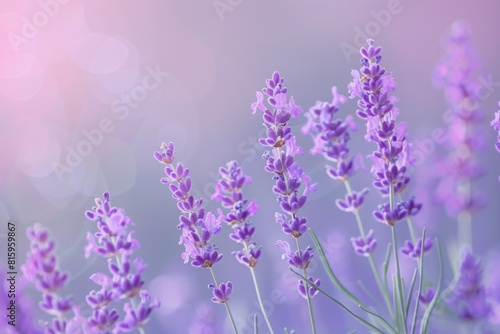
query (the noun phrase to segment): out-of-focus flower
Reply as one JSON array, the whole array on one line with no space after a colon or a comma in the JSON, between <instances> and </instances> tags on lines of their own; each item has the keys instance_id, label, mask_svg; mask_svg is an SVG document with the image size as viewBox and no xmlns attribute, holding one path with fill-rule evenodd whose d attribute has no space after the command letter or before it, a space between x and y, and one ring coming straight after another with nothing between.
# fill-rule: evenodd
<instances>
[{"instance_id":1,"label":"out-of-focus flower","mask_svg":"<svg viewBox=\"0 0 500 334\"><path fill-rule=\"evenodd\" d=\"M468 320L474 320L483 319L489 316L491 311L491 306L487 299L485 288L483 281L481 265L479 260L467 249L465 249L460 267L458 280L453 290L449 303L453 308L457 310L459 317Z\"/></svg>"},{"instance_id":2,"label":"out-of-focus flower","mask_svg":"<svg viewBox=\"0 0 500 334\"><path fill-rule=\"evenodd\" d=\"M68 274L60 271L55 253L56 243L50 236L48 230L38 223L27 229L27 235L30 242L30 251L27 255L26 262L21 267L25 278L37 288L42 294L42 300L39 305L42 310L48 314L54 316L51 322L45 322L45 332L50 334L55 333L66 333L69 328L73 327L72 322L79 317L78 308L74 306L70 298L61 297L59 293L66 285L68 278ZM67 314L71 309L75 313L73 318L68 318Z\"/></svg>"},{"instance_id":3,"label":"out-of-focus flower","mask_svg":"<svg viewBox=\"0 0 500 334\"><path fill-rule=\"evenodd\" d=\"M108 266L111 276L101 273L95 273L90 278L101 287L99 291L93 290L87 295L86 300L93 310L88 320L89 326L95 330L104 331L111 329L115 332L122 331L129 331L135 328L141 328L149 319L152 309L159 308L160 304L158 300L147 302L150 298L148 293L143 287L145 282L142 277L142 273L146 266L142 258L137 257L132 260L134 253L140 246L139 242L134 238L134 232L128 230L134 223L125 213L123 209L110 206L110 194L106 191L101 198L95 198L95 207L85 213L86 217L97 224L98 231L93 234L88 232L87 236L88 244L85 248L85 256L88 257L93 252L108 259ZM125 315L120 321L120 315L116 309L111 307L121 300L127 300L123 307ZM136 306L136 298L140 295L140 302Z\"/></svg>"}]
</instances>

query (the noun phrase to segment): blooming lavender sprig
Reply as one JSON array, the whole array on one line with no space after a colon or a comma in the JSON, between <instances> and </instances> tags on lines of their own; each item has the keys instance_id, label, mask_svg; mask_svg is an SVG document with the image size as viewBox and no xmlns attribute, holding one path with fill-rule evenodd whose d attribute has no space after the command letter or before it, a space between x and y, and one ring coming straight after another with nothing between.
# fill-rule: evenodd
<instances>
[{"instance_id":1,"label":"blooming lavender sprig","mask_svg":"<svg viewBox=\"0 0 500 334\"><path fill-rule=\"evenodd\" d=\"M265 151L263 157L266 161L265 170L272 174L275 181L273 189L283 213L276 213L276 222L280 224L284 233L293 237L296 243L297 249L293 254L287 241L278 241L277 245L284 251L283 258L287 258L290 265L300 269L305 277L309 277L306 270L313 257L312 249L309 245L306 249L300 249L299 238L307 229L307 218L298 216L298 212L305 204L309 193L316 190L317 184L311 184L311 179L298 165L294 158L297 154L303 154L302 149L298 146L288 123L292 117L297 118L302 110L295 102L293 98L287 99L287 88L283 86L284 80L278 72L274 72L271 78L266 81L266 85L261 92L256 93L257 101L253 103L251 107L254 114L258 110L263 112L264 125L267 131L266 137L258 139L260 144L271 149L271 151ZM313 333L316 332L311 300L313 296L309 294L309 283L306 281L304 289L309 308ZM300 185L304 185L304 190L299 194ZM267 98L268 108L264 102L264 94ZM299 281L298 290L302 289Z\"/></svg>"},{"instance_id":2,"label":"blooming lavender sprig","mask_svg":"<svg viewBox=\"0 0 500 334\"><path fill-rule=\"evenodd\" d=\"M179 243L184 246L185 250L181 256L186 264L190 258L192 267L208 268L212 275L215 284L209 285L214 296L212 300L217 303L221 303L220 297L223 290L224 292L224 304L231 321L234 332L237 333L237 328L227 301L228 301L233 290L231 281L224 283L218 284L214 271L212 267L222 259L223 255L218 251L218 247L210 239L221 231L221 219L217 219L211 212L205 213L205 209L202 206L202 199L194 197L191 192L192 182L189 169L179 162L174 167L175 147L173 142L167 143L162 143L160 147L161 151L155 151L154 156L157 161L166 166L165 171L166 177L162 178L161 182L168 185L173 197L177 202L177 206L181 214L179 217L179 225L176 227L181 230L181 235Z\"/></svg>"},{"instance_id":3,"label":"blooming lavender sprig","mask_svg":"<svg viewBox=\"0 0 500 334\"><path fill-rule=\"evenodd\" d=\"M315 105L309 109L309 113L306 113L307 122L301 129L302 133L310 135L314 143L314 147L310 150L311 154L322 154L325 159L335 164L334 166L326 165L327 175L335 181L341 182L345 185L347 192L344 199L337 199L336 204L339 209L346 212L352 212L355 216L361 236L351 239L352 246L359 255L368 256L374 251L377 244L372 231L368 240L358 212L361 208L364 202L364 198L369 189L364 188L361 192L352 191L349 180L356 172L361 167L360 156L351 156L348 144L351 137L350 132L357 130L357 126L351 115L346 116L345 119L337 118L337 114L340 110L340 105L347 101L346 97L338 93L337 87L333 86L331 91L333 96L332 102L317 101Z\"/></svg>"},{"instance_id":4,"label":"blooming lavender sprig","mask_svg":"<svg viewBox=\"0 0 500 334\"><path fill-rule=\"evenodd\" d=\"M140 256L133 259L134 252L141 246L134 236L134 232L128 230L134 223L125 213L123 209L110 206L110 194L106 191L101 198L95 198L95 207L85 213L86 218L97 224L98 231L93 234L88 231L87 236L88 243L85 249L85 257L89 257L91 252L108 259L108 268L111 276L101 273L95 273L89 278L101 287L99 291L93 290L87 295L86 300L93 310L88 322L89 326L95 330L104 331L112 329L113 333L126 332L137 329L144 334L143 327L148 321L153 310L159 308L160 304L157 299L150 301L149 293L143 287L145 283L141 275L147 265ZM124 317L120 321L120 315L116 309L110 308L112 304L122 300L127 300L123 307ZM139 303L135 300L139 297Z\"/></svg>"},{"instance_id":5,"label":"blooming lavender sprig","mask_svg":"<svg viewBox=\"0 0 500 334\"><path fill-rule=\"evenodd\" d=\"M420 210L422 205L413 198L408 201L402 201L402 195L411 180L407 174L408 167L412 160L410 152L411 146L408 142L407 124L403 122L396 122L399 111L395 105L398 100L393 94L396 88L396 84L393 77L380 65L382 48L373 46L374 40L368 40L369 48L361 48L360 52L362 57L361 62L362 66L359 73L356 69L352 71L353 80L349 85L350 98L358 97L358 105L357 116L366 122L366 131L365 140L376 143L377 148L370 156L373 162L371 172L375 178L374 185L384 196L389 196L389 203L382 203L374 213L374 217L381 222L389 226L393 226L403 219L407 219L411 237L411 243L416 244L417 240L415 234L412 219ZM426 251L432 247L432 238L425 241L430 246ZM395 204L396 196L400 200Z\"/></svg>"},{"instance_id":6,"label":"blooming lavender sprig","mask_svg":"<svg viewBox=\"0 0 500 334\"><path fill-rule=\"evenodd\" d=\"M38 223L27 229L27 236L30 241L30 251L27 255L26 261L21 268L25 277L36 289L42 293L42 300L39 305L42 310L54 317L50 323L45 323L45 334L72 333L82 333L82 329L86 326L84 319L80 317L78 307L74 306L70 298L60 296L60 292L65 286L69 277L67 273L63 272L59 269L58 261L55 254L56 244L54 240L50 237L48 230ZM69 311L73 311L74 316L69 319L67 315Z\"/></svg>"},{"instance_id":7,"label":"blooming lavender sprig","mask_svg":"<svg viewBox=\"0 0 500 334\"><path fill-rule=\"evenodd\" d=\"M471 32L469 26L464 22L458 21L451 25L449 32L444 41L445 54L438 62L435 68L434 79L436 86L444 90L449 109L445 116L448 126L446 141L444 145L448 153L436 169L440 172L440 179L436 192L438 199L444 206L448 214L453 218L457 219L458 226L459 242L462 246L471 246L472 238L472 215L484 206L484 198L474 185L474 181L484 175L484 168L480 163L476 154L485 148L485 138L482 129L483 113L479 106L482 98L478 94L481 89L481 83L479 79L479 61L471 41Z\"/></svg>"},{"instance_id":8,"label":"blooming lavender sprig","mask_svg":"<svg viewBox=\"0 0 500 334\"><path fill-rule=\"evenodd\" d=\"M221 178L217 183L215 187L215 192L210 199L220 202L223 208L230 210L224 214L222 210L218 209L219 220L226 222L233 229L229 237L234 241L243 245L243 249L232 253L239 262L249 268L251 273L260 307L270 333L274 333L261 297L257 279L254 268L256 266L261 255L261 246L257 246L256 242L252 241L252 237L255 231L255 227L251 223L250 218L257 212L258 208L257 204L254 200L250 201L244 197L242 190L244 186L252 182L251 178L243 174L242 168L239 166L237 161L231 161L226 164L226 167L219 167L219 173Z\"/></svg>"},{"instance_id":9,"label":"blooming lavender sprig","mask_svg":"<svg viewBox=\"0 0 500 334\"><path fill-rule=\"evenodd\" d=\"M232 232L229 237L236 242L243 244L243 250L234 252L233 253L239 262L250 268L256 267L261 254L261 247L251 240L255 230L250 219L258 210L258 206L254 200L250 201L243 197L242 189L244 185L251 183L251 178L243 174L242 170L236 161L231 161L226 164L226 167L220 167L219 171L221 178L217 183L215 187L215 192L210 199L220 202L224 209L231 209L225 214L219 209L219 220L223 221L232 227Z\"/></svg>"},{"instance_id":10,"label":"blooming lavender sprig","mask_svg":"<svg viewBox=\"0 0 500 334\"><path fill-rule=\"evenodd\" d=\"M407 311L404 307L404 285L400 272L395 227L398 222L406 218L408 221L413 245L417 243L412 222L409 218L417 214L421 208L421 204L416 204L414 200L403 201L401 196L409 184L410 179L407 173L408 167L411 162L410 147L408 142L407 123L396 121L399 111L395 105L398 100L393 94L396 88L396 84L393 77L380 65L382 48L374 46L374 40L368 40L368 48L360 48L361 60L361 68L359 72L355 70L352 71L353 80L349 85L350 98L358 98L357 116L366 122L366 131L365 140L376 143L376 149L370 156L373 162L371 172L375 178L374 185L384 197L389 197L388 202L380 204L374 215L376 219L391 227L397 275L397 285L395 290L397 303L394 309L397 313L399 330L406 332ZM415 325L416 317L413 318L412 329ZM396 196L400 198L396 204ZM430 240L428 244L432 245Z\"/></svg>"},{"instance_id":11,"label":"blooming lavender sprig","mask_svg":"<svg viewBox=\"0 0 500 334\"><path fill-rule=\"evenodd\" d=\"M452 307L456 309L460 318L467 320L478 320L488 317L491 311L491 306L487 299L485 287L483 283L482 272L480 261L471 253L469 249L465 249L463 254L459 272L459 277L454 287L452 295L448 302Z\"/></svg>"}]
</instances>

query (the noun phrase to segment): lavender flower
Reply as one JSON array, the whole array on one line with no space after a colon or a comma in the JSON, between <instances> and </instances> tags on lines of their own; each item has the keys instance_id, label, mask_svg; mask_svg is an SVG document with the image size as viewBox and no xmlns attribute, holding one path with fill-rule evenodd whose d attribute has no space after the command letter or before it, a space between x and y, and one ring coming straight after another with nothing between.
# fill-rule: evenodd
<instances>
[{"instance_id":1,"label":"lavender flower","mask_svg":"<svg viewBox=\"0 0 500 334\"><path fill-rule=\"evenodd\" d=\"M78 308L74 306L70 298L61 297L59 293L66 285L69 275L59 270L58 263L55 253L56 242L50 238L48 230L38 223L31 228L27 228L27 235L30 241L30 251L27 255L26 261L21 268L24 274L24 277L42 293L42 300L39 305L42 310L48 314L54 316L51 323L45 323L45 333L69 333L71 328L77 330L80 326L74 322L80 320ZM67 315L70 310L74 311L74 316L68 320ZM82 323L83 327L86 324Z\"/></svg>"},{"instance_id":2,"label":"lavender flower","mask_svg":"<svg viewBox=\"0 0 500 334\"><path fill-rule=\"evenodd\" d=\"M429 305L433 298L434 298L436 291L434 288L427 288L427 289L419 294L418 297L421 303L422 303L425 305Z\"/></svg>"},{"instance_id":3,"label":"lavender flower","mask_svg":"<svg viewBox=\"0 0 500 334\"><path fill-rule=\"evenodd\" d=\"M308 286L308 291L306 294L306 286L303 280L299 280L298 292L299 290L300 295L306 299L308 299L308 295L311 299L312 298L318 293L318 291L316 287L320 287L321 283L320 279L318 279L314 280L312 276L308 276L308 281L312 284Z\"/></svg>"},{"instance_id":4,"label":"lavender flower","mask_svg":"<svg viewBox=\"0 0 500 334\"><path fill-rule=\"evenodd\" d=\"M167 144L162 142L161 151L154 152L154 156L158 162L166 165L165 170L166 177L162 178L161 182L168 185L173 197L177 202L177 206L181 214L179 217L180 224L176 227L181 230L181 235L179 244L184 245L185 250L181 256L186 264L191 257L191 265L195 267L208 268L212 275L215 285L210 285L215 298L225 292L228 299L232 291L232 282L225 283L223 292L222 286L218 286L212 266L222 260L223 255L219 253L218 248L214 243L210 242L212 237L220 232L221 228L221 219L217 219L211 212L205 213L201 198L196 199L191 193L192 182L189 169L184 167L182 163L178 163L174 166L175 149L174 144L171 142ZM234 332L237 333L236 325L226 299L223 303L231 320ZM243 217L236 215L241 212L236 212L235 219L243 219Z\"/></svg>"},{"instance_id":5,"label":"lavender flower","mask_svg":"<svg viewBox=\"0 0 500 334\"><path fill-rule=\"evenodd\" d=\"M212 236L219 233L221 228L220 223L211 212L205 214L201 198L196 199L191 193L192 182L189 169L184 167L182 163L178 163L175 167L173 165L175 150L173 143L162 143L161 148L161 152L154 152L154 156L159 162L166 165L165 170L166 177L162 178L161 183L168 184L173 198L177 200L177 206L181 214L179 218L180 223L177 228L181 230L181 235L179 243L185 247L182 257L185 264L192 258L191 265L195 267L200 267L209 268L221 260L223 255L218 252L218 247L214 244L209 242Z\"/></svg>"},{"instance_id":6,"label":"lavender flower","mask_svg":"<svg viewBox=\"0 0 500 334\"><path fill-rule=\"evenodd\" d=\"M250 201L243 197L242 189L244 185L251 183L251 178L243 174L242 170L236 161L229 161L225 167L218 168L221 178L217 183L215 187L215 192L210 199L220 202L225 209L231 209L227 214L223 214L222 210L219 209L219 216L218 220L223 221L232 227L232 232L229 237L235 241L243 244L244 248L240 251L233 252L239 262L249 267L254 267L257 263L261 254L261 249L252 239L255 229L249 219L257 212L258 206L254 200Z\"/></svg>"},{"instance_id":7,"label":"lavender flower","mask_svg":"<svg viewBox=\"0 0 500 334\"><path fill-rule=\"evenodd\" d=\"M476 320L488 317L491 311L491 306L487 300L482 276L482 272L480 262L467 248L464 252L459 272L459 278L453 290L453 294L449 301L450 305L455 308L462 319L471 320Z\"/></svg>"},{"instance_id":8,"label":"lavender flower","mask_svg":"<svg viewBox=\"0 0 500 334\"><path fill-rule=\"evenodd\" d=\"M292 133L291 128L288 124L292 117L296 118L302 111L300 107L296 105L293 97L287 98L287 88L283 86L284 80L278 72L274 72L271 78L266 81L266 85L261 92L256 92L257 100L252 106L253 114L258 110L263 112L264 125L267 131L265 137L258 140L262 146L270 148L271 152L265 150L263 157L266 161L265 170L272 174L275 184L272 190L277 196L277 200L284 214L276 214L276 222L280 224L285 233L294 237L297 247L296 253L292 254L286 241L278 241L278 245L282 248L288 260L289 265L301 269L305 277L307 277L306 268L313 256L312 249L309 245L305 250L300 250L299 238L307 228L307 218L298 216L299 211L305 204L309 193L316 190L317 184L311 184L311 179L298 165L294 158L297 154L302 154L302 149L296 144L296 140ZM312 315L312 308L309 295L308 300L313 332L315 332L315 327ZM264 104L264 94L268 96L267 101L269 108ZM298 192L302 184L304 188L302 193ZM309 294L306 283L306 294Z\"/></svg>"},{"instance_id":9,"label":"lavender flower","mask_svg":"<svg viewBox=\"0 0 500 334\"><path fill-rule=\"evenodd\" d=\"M95 198L95 205L91 211L86 211L85 216L97 224L98 230L95 234L88 232L87 237L88 244L85 248L85 256L89 257L92 252L108 259L108 266L111 276L101 273L95 273L90 278L102 288L98 291L93 290L86 297L87 302L93 310L88 322L89 326L96 330L106 330L111 329L115 332L121 331L126 332L136 328L141 330L149 319L150 314L153 309L159 308L160 304L157 299L150 302L149 294L143 287L145 282L142 278L142 272L147 266L139 256L132 260L133 254L140 246L139 242L134 238L134 231L128 231L129 227L135 225L122 209L110 206L110 194L105 192L102 198ZM110 309L111 304L123 299L128 300L123 307L125 315L121 321L117 309ZM136 305L136 299L140 295L140 302Z\"/></svg>"},{"instance_id":10,"label":"lavender flower","mask_svg":"<svg viewBox=\"0 0 500 334\"><path fill-rule=\"evenodd\" d=\"M383 68L379 65L382 48L373 46L374 40L368 40L369 48L361 48L362 66L360 72L353 70L353 81L349 86L350 98L359 97L357 115L362 119L366 121L367 131L365 138L369 141L377 144L377 149L371 156L373 163L371 172L375 177L374 185L383 195L388 196L392 187L395 194L402 194L409 182L409 178L406 174L408 165L410 161L410 147L407 141L407 123L396 123L396 119L399 113L398 109L393 105L398 101L396 97L392 95L396 86L393 77Z\"/></svg>"},{"instance_id":11,"label":"lavender flower","mask_svg":"<svg viewBox=\"0 0 500 334\"><path fill-rule=\"evenodd\" d=\"M373 237L374 233L371 229L365 237L360 236L356 238L351 238L351 242L354 249L357 254L368 257L372 254L375 249L377 245L377 240Z\"/></svg>"},{"instance_id":12,"label":"lavender flower","mask_svg":"<svg viewBox=\"0 0 500 334\"><path fill-rule=\"evenodd\" d=\"M415 259L419 259L421 254L422 254L422 238L418 238L416 242L414 243L408 240L405 241L405 246L400 249L401 252L411 258ZM433 245L433 241L432 239L426 238L424 242L423 248L423 252L425 253L429 251L431 249Z\"/></svg>"},{"instance_id":13,"label":"lavender flower","mask_svg":"<svg viewBox=\"0 0 500 334\"><path fill-rule=\"evenodd\" d=\"M209 287L213 290L213 294L214 296L211 300L215 303L226 303L229 299L232 293L233 285L232 287L232 282L228 281L227 283L222 283L218 286L213 285L215 284L210 284Z\"/></svg>"},{"instance_id":14,"label":"lavender flower","mask_svg":"<svg viewBox=\"0 0 500 334\"><path fill-rule=\"evenodd\" d=\"M445 54L438 62L435 69L434 80L438 87L444 89L449 108L445 118L448 124L447 140L444 145L448 152L447 156L439 163L437 170L441 172L436 194L450 216L459 220L459 224L464 225L468 235L459 235L461 244L470 244L470 216L484 205L482 196L474 185L474 181L484 175L484 171L475 154L483 149L485 140L481 125L483 121L483 114L479 107L481 99L477 94L481 87L478 70L479 61L471 42L471 33L469 27L466 23L458 21L454 23L444 41Z\"/></svg>"},{"instance_id":15,"label":"lavender flower","mask_svg":"<svg viewBox=\"0 0 500 334\"><path fill-rule=\"evenodd\" d=\"M361 69L352 71L353 80L348 87L351 98L358 98L358 108L356 112L359 118L366 122L366 132L365 139L376 144L376 149L370 156L373 163L370 171L375 178L373 185L379 190L383 197L388 197L388 201L379 205L377 210L373 212L374 217L391 228L394 259L396 266L396 283L394 291L395 297L394 311L397 319L398 330L406 332L407 311L404 304L404 285L400 270L395 227L400 220L407 219L412 241L407 241L406 244L416 245L416 238L411 217L417 214L421 208L421 204L416 203L414 199L405 201L401 198L409 183L408 168L412 161L410 150L411 146L408 142L407 124L403 122L397 122L399 111L395 104L399 100L393 94L396 88L396 84L393 77L380 65L382 47L374 47L374 41L370 39L367 47L360 48L361 60ZM377 281L379 288L383 293L387 308L391 310L387 287L383 286L379 278ZM366 242L363 237L359 242L360 246L365 246ZM415 328L415 319L412 324L412 332ZM372 269L376 278L378 274Z\"/></svg>"},{"instance_id":16,"label":"lavender flower","mask_svg":"<svg viewBox=\"0 0 500 334\"><path fill-rule=\"evenodd\" d=\"M314 142L314 147L310 150L311 154L322 154L326 160L336 163L335 167L327 165L327 175L336 181L344 183L347 192L344 199L337 199L336 204L339 209L346 212L352 212L355 216L361 236L351 239L354 250L357 254L369 257L374 250L377 244L376 240L373 235L373 230L368 237L364 230L359 212L364 202L364 198L369 189L364 188L361 192L352 191L349 180L362 166L361 159L359 156L350 156L350 152L347 145L351 137L349 131L357 130L357 126L350 115L343 120L339 118L335 118L340 109L340 104L344 104L347 100L345 96L338 94L337 87L333 86L332 91L333 99L331 103L318 101L315 106L311 107L308 114L306 114L308 121L302 128L302 132L311 136Z\"/></svg>"}]
</instances>

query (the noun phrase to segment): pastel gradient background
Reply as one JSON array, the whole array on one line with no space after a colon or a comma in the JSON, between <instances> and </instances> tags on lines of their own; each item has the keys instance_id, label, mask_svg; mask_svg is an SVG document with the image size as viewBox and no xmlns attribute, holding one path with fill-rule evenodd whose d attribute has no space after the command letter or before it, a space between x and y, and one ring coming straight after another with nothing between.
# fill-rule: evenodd
<instances>
[{"instance_id":1,"label":"pastel gradient background","mask_svg":"<svg viewBox=\"0 0 500 334\"><path fill-rule=\"evenodd\" d=\"M87 278L94 272L106 270L105 262L95 257L85 260L83 254L86 232L96 228L82 215L105 190L110 191L113 205L124 208L136 223L136 237L141 243L139 254L150 264L144 274L151 292L162 300L162 305L146 328L148 333L187 333L201 305L207 305L221 333L229 329L224 308L210 302L209 272L182 264L178 242L178 212L167 188L159 183L164 171L151 154L164 141L173 141L178 149L177 159L190 167L197 194L207 199L213 193L218 167L235 158L254 179L246 194L257 199L260 209L255 219L257 241L264 245L264 254L256 270L274 327L289 327L303 334L310 330L305 301L296 293L296 279L290 272L274 242L285 237L273 219L277 206L270 177L264 170L263 149L255 142L263 127L261 117L251 114L250 105L272 71L279 70L296 102L306 110L318 100L331 100L330 87L335 84L345 96L352 68L359 68L358 55L342 52L341 44L355 47L365 33L383 47L383 65L392 71L398 85L400 119L409 122L411 139L416 145L430 139L434 129L447 128L442 116L447 108L443 93L432 86L432 73L436 60L444 53L439 41L456 18L469 21L485 77L500 82L499 1L387 1L383 0L291 1L228 1L231 10L218 15L211 0L67 1L52 10L46 21L39 14L43 1L0 0L0 233L5 233L8 219L17 222L18 266L23 262L29 245L23 230L37 221L49 227L58 242L62 268L73 274L66 290L78 302L96 285ZM366 260L354 255L348 238L358 234L353 216L339 212L333 202L345 192L325 175L323 158L306 154L298 162L320 186L303 209L311 227L320 235L333 266L352 289L361 293L355 279L369 276ZM487 194L487 207L475 217L473 231L474 251L482 256L486 271L500 254L499 195L500 157L494 149L495 134L488 124L498 106L500 84L496 84L481 106L485 114L484 130L489 140L486 151L478 152L489 173L476 184ZM235 290L231 303L242 333L250 333L249 321L258 308L249 273L229 254L238 246L228 239L227 226L215 240L226 257L216 268L220 280L233 280ZM423 162L414 168L411 191L427 204L417 220L417 227L427 226L429 235L438 236L444 245L456 236L456 224L431 202L432 186L427 177L441 151L437 150L423 151ZM360 326L320 294L314 300L319 333L345 333ZM81 145L87 131L97 129L104 118L111 125L100 143L65 173L54 172L54 164L65 164L69 152ZM384 245L390 238L389 228L373 220L371 212L380 201L379 193L371 191L363 213L368 226L374 229L381 245L375 256L377 263L383 262ZM127 105L124 98L142 84L149 68L168 73L135 104ZM352 151L365 156L373 150L359 131L352 140ZM325 289L340 297L328 280L318 261L312 263L310 273L322 278ZM301 146L308 152L313 142L299 132L305 117L291 123ZM382 24L376 22L374 13L387 8L396 2L399 11ZM23 26L36 19L41 26L27 38L13 42L13 33L22 36ZM371 185L372 178L367 172L353 179L356 190ZM342 115L355 114L356 103L352 101L342 107ZM433 331L445 331L451 320L438 320ZM437 267L435 250L429 258L430 269ZM207 200L207 208L214 211L218 205ZM40 297L33 289L27 292L36 300ZM428 278L436 280L437 270L431 271ZM402 267L412 269L409 260Z\"/></svg>"}]
</instances>

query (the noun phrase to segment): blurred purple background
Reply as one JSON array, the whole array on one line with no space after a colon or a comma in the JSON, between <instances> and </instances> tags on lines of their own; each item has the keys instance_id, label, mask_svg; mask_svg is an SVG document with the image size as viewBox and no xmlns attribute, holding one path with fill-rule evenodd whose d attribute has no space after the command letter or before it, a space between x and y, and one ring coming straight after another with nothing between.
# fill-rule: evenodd
<instances>
[{"instance_id":1,"label":"blurred purple background","mask_svg":"<svg viewBox=\"0 0 500 334\"><path fill-rule=\"evenodd\" d=\"M411 139L424 158L412 173L411 192L426 204L417 221L417 227L427 226L429 235L439 237L443 246L456 237L456 223L430 201L434 184L427 178L441 152L431 139L434 129L447 129L443 114L447 108L443 93L432 86L432 73L437 59L444 53L440 41L451 23L460 18L470 23L484 78L492 78L491 92L481 103L485 115L484 130L489 140L486 151L477 153L489 172L476 184L487 196L487 207L474 217L473 250L482 257L486 268L500 253L497 197L500 193L500 157L494 149L495 133L489 126L500 97L499 1L410 1L406 0L318 1L313 2L228 0L214 1L87 1L73 0L52 7L46 21L39 14L45 2L1 0L0 13L0 233L5 233L8 219L17 222L19 265L29 248L23 230L37 221L49 227L58 243L62 269L72 273L67 290L79 302L96 285L87 278L94 272L106 270L106 262L94 257L86 261L83 256L86 232L95 228L82 214L93 205L93 198L109 190L114 206L123 207L136 224L136 238L142 243L139 253L150 265L143 274L151 291L164 303L146 328L148 333L187 333L200 305L206 304L215 323L229 331L224 307L210 303L210 272L182 264L177 228L178 210L167 188L159 183L164 171L151 154L164 141L173 141L177 148L177 160L190 167L197 194L208 199L213 191L219 166L236 159L254 180L246 195L257 199L260 209L255 218L256 240L264 245L264 254L256 269L274 328L286 327L301 333L310 331L306 303L296 292L296 279L290 272L274 242L285 237L273 217L278 208L269 175L264 170L263 149L255 142L263 128L260 115L251 116L250 103L275 69L281 72L290 93L305 111L318 100L331 100L330 89L333 84L346 96L352 68L359 69L359 54L352 52L368 36L384 48L382 64L395 75L401 120L408 121ZM305 154L298 162L320 186L302 210L312 228L320 235L333 266L350 287L362 294L355 279L369 277L367 262L353 253L349 238L358 234L353 217L336 209L334 200L344 195L344 190L326 176L322 157ZM259 310L248 271L229 254L238 247L227 238L229 231L226 225L216 240L226 258L215 267L220 280L233 280L235 291L230 303L242 333L250 333L252 315ZM319 333L344 333L360 327L344 311L320 294L314 301ZM366 226L374 229L381 245L375 255L376 263L382 263L390 230L372 218L371 212L380 201L379 193L371 190L363 214ZM364 130L362 126L351 142L352 151L367 156L374 148L363 140ZM307 153L313 142L299 131L305 116L291 122L299 143ZM310 272L322 278L326 290L340 296L328 279L318 261L312 262ZM371 185L372 177L367 172L353 179L355 190ZM436 251L429 256L429 280L437 280ZM350 101L341 108L341 117L355 112L357 103ZM439 320L433 331L445 331L447 320ZM93 136L96 144L85 145L86 135ZM206 200L207 208L215 211L218 205ZM215 4L225 3L224 11L217 12ZM85 152L83 157L75 157L72 150ZM39 294L30 289L29 294L38 301ZM410 260L402 265L412 270ZM449 265L446 280L451 278ZM105 131L101 138L96 130Z\"/></svg>"}]
</instances>

